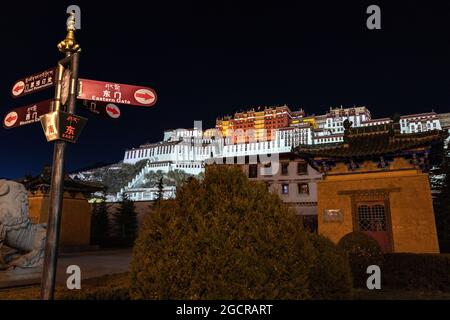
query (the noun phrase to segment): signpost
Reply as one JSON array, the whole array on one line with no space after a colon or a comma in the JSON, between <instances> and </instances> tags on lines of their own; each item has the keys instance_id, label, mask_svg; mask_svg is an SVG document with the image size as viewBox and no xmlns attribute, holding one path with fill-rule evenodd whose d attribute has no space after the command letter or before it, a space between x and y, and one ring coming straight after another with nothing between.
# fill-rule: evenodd
<instances>
[{"instance_id":1,"label":"signpost","mask_svg":"<svg viewBox=\"0 0 450 320\"><path fill-rule=\"evenodd\" d=\"M110 103L105 106L106 113L107 113L111 118L116 119L120 117L120 109L114 104Z\"/></svg>"},{"instance_id":2,"label":"signpost","mask_svg":"<svg viewBox=\"0 0 450 320\"><path fill-rule=\"evenodd\" d=\"M157 97L156 92L152 89L153 88L107 82L85 79L79 79L79 90L78 99L85 99L94 101L107 102L118 104L123 104L148 107L152 106L156 103Z\"/></svg>"},{"instance_id":3,"label":"signpost","mask_svg":"<svg viewBox=\"0 0 450 320\"><path fill-rule=\"evenodd\" d=\"M14 109L8 112L5 117L3 123L4 128L8 129L30 124L40 121L40 117L49 112L50 108L51 100L44 100L46 101L39 102L35 104L25 106Z\"/></svg>"},{"instance_id":4,"label":"signpost","mask_svg":"<svg viewBox=\"0 0 450 320\"><path fill-rule=\"evenodd\" d=\"M75 39L75 33L77 21L75 21L75 11L71 11L67 23L67 34L65 39L58 44L58 48L66 57L59 61L56 68L52 68L17 81L12 85L11 95L15 98L55 86L54 98L8 111L3 120L3 126L7 129L18 127L40 121L47 141L54 143L54 149L51 181L44 264L41 285L41 298L47 300L53 299L54 293L63 199L65 153L67 142L72 143L76 142L88 119L75 115L77 98L82 101L83 107L91 112L115 119L120 118L121 112L117 104L122 104L147 107L153 106L156 102L157 96L152 88L84 79L78 79L79 54L81 49Z\"/></svg>"},{"instance_id":5,"label":"signpost","mask_svg":"<svg viewBox=\"0 0 450 320\"><path fill-rule=\"evenodd\" d=\"M55 68L51 68L44 71L19 80L15 82L11 90L12 97L16 98L48 88L54 86L55 82L55 72L56 72Z\"/></svg>"},{"instance_id":6,"label":"signpost","mask_svg":"<svg viewBox=\"0 0 450 320\"><path fill-rule=\"evenodd\" d=\"M55 92L50 115L41 117L41 122L46 138L54 143L53 165L52 170L46 240L43 273L41 285L41 299L50 300L54 299L54 294L59 244L60 229L63 201L65 152L67 139L57 139L62 137L62 130L66 124L61 118L68 116L61 110L63 106L61 102L63 87L63 79L66 68L70 69L70 77L66 108L67 113L75 117L76 101L76 95L78 84L78 76L79 54L80 48L75 39L75 14L73 11L67 20L67 34L65 39L58 44L58 49L67 56L58 62L56 73L56 77ZM75 131L70 130L68 134L70 140L75 141L83 127L77 129L77 134L75 138ZM51 125L54 125L52 133ZM49 120L52 116L54 121Z\"/></svg>"}]
</instances>

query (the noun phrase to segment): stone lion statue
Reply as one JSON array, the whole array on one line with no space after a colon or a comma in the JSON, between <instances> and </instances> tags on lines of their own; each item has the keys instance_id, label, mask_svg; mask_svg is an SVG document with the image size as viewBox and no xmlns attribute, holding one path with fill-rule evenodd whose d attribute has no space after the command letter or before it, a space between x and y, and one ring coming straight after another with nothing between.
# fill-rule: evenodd
<instances>
[{"instance_id":1,"label":"stone lion statue","mask_svg":"<svg viewBox=\"0 0 450 320\"><path fill-rule=\"evenodd\" d=\"M46 233L46 224L33 224L28 216L28 195L25 187L21 184L12 181L0 180L0 268L4 269L20 267L25 268L39 267L43 264ZM9 254L2 254L2 247L5 249L9 248Z\"/></svg>"}]
</instances>

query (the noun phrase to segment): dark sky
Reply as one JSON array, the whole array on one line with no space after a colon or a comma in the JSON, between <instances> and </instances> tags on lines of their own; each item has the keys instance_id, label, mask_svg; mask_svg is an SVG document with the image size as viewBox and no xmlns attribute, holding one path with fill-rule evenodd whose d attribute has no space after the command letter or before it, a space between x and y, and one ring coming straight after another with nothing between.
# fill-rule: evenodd
<instances>
[{"instance_id":1,"label":"dark sky","mask_svg":"<svg viewBox=\"0 0 450 320\"><path fill-rule=\"evenodd\" d=\"M147 142L161 141L165 129L193 126L193 120L203 120L204 128L214 126L215 117L256 106L287 104L293 109L302 107L309 113L323 114L330 106L367 105L375 117L391 116L395 111L404 114L431 111L450 112L450 2L408 1L371 2L327 1L253 3L228 1L141 1L97 1L81 2L49 1L2 3L0 14L1 53L0 64L0 94L2 117L8 110L52 97L53 89L18 99L11 99L10 89L15 80L56 65L56 61L62 57L55 45L65 37L66 6L77 3L82 9L82 29L77 32L77 39L83 49L80 64L80 76L85 78L153 87L160 98L152 108L121 106L122 116L119 120L102 119L80 110L79 114L90 118L77 144L68 147L67 166L68 171L98 163L121 161L125 149ZM36 174L52 160L52 144L46 142L39 123L9 130L0 128L0 177L17 178L29 173ZM369 31L366 27L366 7L374 3L381 7L382 30Z\"/></svg>"}]
</instances>

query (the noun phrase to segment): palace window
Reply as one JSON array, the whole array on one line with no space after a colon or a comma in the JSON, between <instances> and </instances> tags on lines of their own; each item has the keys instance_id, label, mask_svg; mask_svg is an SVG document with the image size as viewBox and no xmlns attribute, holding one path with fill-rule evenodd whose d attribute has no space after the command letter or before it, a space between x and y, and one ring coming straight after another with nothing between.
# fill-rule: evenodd
<instances>
[{"instance_id":1,"label":"palace window","mask_svg":"<svg viewBox=\"0 0 450 320\"><path fill-rule=\"evenodd\" d=\"M299 183L298 186L298 193L304 195L309 195L309 185L306 183Z\"/></svg>"},{"instance_id":2,"label":"palace window","mask_svg":"<svg viewBox=\"0 0 450 320\"><path fill-rule=\"evenodd\" d=\"M248 177L251 178L257 178L257 164L250 164L249 166L249 170Z\"/></svg>"},{"instance_id":3,"label":"palace window","mask_svg":"<svg viewBox=\"0 0 450 320\"><path fill-rule=\"evenodd\" d=\"M385 208L384 203L380 202L375 203L363 203L358 205L357 208L358 219L359 229L362 231L386 231L386 219Z\"/></svg>"},{"instance_id":4,"label":"palace window","mask_svg":"<svg viewBox=\"0 0 450 320\"><path fill-rule=\"evenodd\" d=\"M282 163L281 166L281 170L282 168L281 173L283 175L288 175L288 169L289 163Z\"/></svg>"},{"instance_id":5,"label":"palace window","mask_svg":"<svg viewBox=\"0 0 450 320\"><path fill-rule=\"evenodd\" d=\"M289 184L282 184L281 187L281 193L287 195L285 194L289 194Z\"/></svg>"},{"instance_id":6,"label":"palace window","mask_svg":"<svg viewBox=\"0 0 450 320\"><path fill-rule=\"evenodd\" d=\"M300 175L306 175L307 173L307 163L302 162L298 162L300 163L297 163L297 174Z\"/></svg>"}]
</instances>

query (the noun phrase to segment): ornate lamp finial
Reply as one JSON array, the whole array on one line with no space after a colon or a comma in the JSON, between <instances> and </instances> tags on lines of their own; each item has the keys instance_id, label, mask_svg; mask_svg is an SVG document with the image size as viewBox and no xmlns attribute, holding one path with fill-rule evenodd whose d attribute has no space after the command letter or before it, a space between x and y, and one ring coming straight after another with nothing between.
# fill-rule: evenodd
<instances>
[{"instance_id":1,"label":"ornate lamp finial","mask_svg":"<svg viewBox=\"0 0 450 320\"><path fill-rule=\"evenodd\" d=\"M66 25L67 25L67 33L66 38L57 45L58 48L61 52L66 53L74 53L80 51L81 49L78 43L76 42L75 37L76 24L75 21L75 13L71 12L68 17Z\"/></svg>"}]
</instances>

